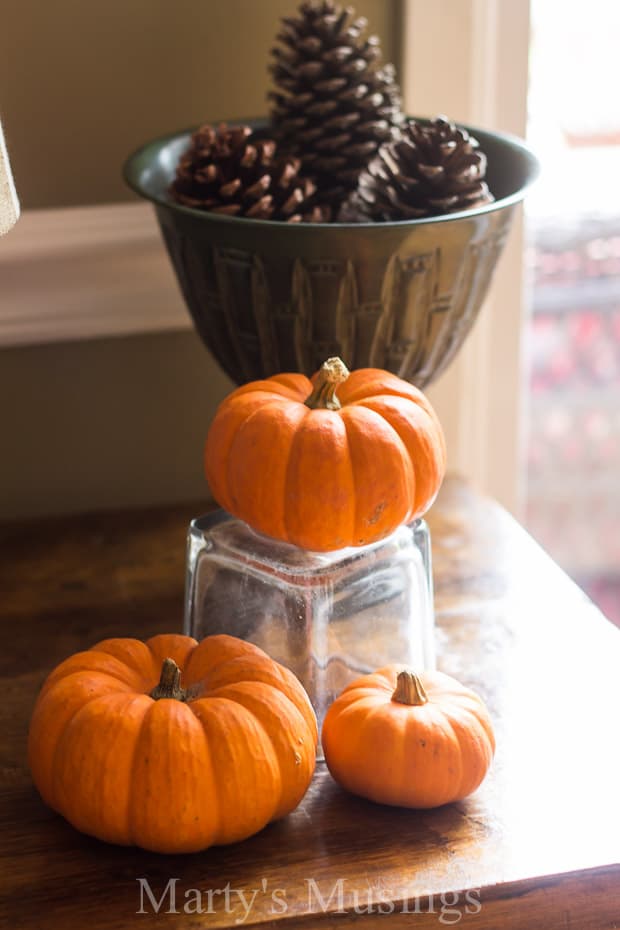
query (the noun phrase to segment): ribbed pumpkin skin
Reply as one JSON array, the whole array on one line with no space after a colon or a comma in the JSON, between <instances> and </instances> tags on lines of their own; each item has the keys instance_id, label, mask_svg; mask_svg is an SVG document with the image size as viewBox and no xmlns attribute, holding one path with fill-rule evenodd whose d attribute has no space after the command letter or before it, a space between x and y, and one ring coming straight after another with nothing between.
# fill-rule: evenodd
<instances>
[{"instance_id":1,"label":"ribbed pumpkin skin","mask_svg":"<svg viewBox=\"0 0 620 930\"><path fill-rule=\"evenodd\" d=\"M303 403L313 390L313 383L301 374L283 374L242 386L226 398L220 406L208 434L205 451L205 472L214 498L222 507L266 535L316 552L368 544L391 534L398 526L423 514L435 498L445 472L446 458L444 437L437 417L421 390L387 372L377 369L361 369L353 372L337 390L341 410L311 409Z\"/></svg>"},{"instance_id":2,"label":"ribbed pumpkin skin","mask_svg":"<svg viewBox=\"0 0 620 930\"><path fill-rule=\"evenodd\" d=\"M44 801L79 830L105 841L165 853L194 852L215 844L225 844L244 839L295 808L306 791L314 771L317 736L316 719L305 691L294 676L255 646L226 635L211 636L198 644L193 638L177 635L162 635L143 642L132 639L110 639L68 658L49 675L36 702L29 733L29 762L33 779ZM163 661L169 656L182 670L181 684L200 693L186 702L169 698L154 700L149 693L158 684Z\"/></svg>"},{"instance_id":3,"label":"ribbed pumpkin skin","mask_svg":"<svg viewBox=\"0 0 620 930\"><path fill-rule=\"evenodd\" d=\"M475 791L485 776L494 755L495 741L490 717L481 699L454 679L439 672L422 673L418 676L428 696L428 703L421 706L409 706L392 700L400 667L388 666L370 675L363 676L346 687L327 712L322 731L322 744L327 765L334 779L350 792L379 803L414 808L431 808L462 799Z\"/></svg>"}]
</instances>

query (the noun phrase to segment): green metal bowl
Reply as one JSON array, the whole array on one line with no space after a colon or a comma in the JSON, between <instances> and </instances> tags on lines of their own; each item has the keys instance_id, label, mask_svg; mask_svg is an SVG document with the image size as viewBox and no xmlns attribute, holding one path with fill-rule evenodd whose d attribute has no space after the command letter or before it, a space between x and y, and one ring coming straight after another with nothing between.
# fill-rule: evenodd
<instances>
[{"instance_id":1,"label":"green metal bowl","mask_svg":"<svg viewBox=\"0 0 620 930\"><path fill-rule=\"evenodd\" d=\"M537 173L539 163L520 139L468 127L488 157L487 179L496 201L476 209L440 217L387 223L349 224L292 224L224 216L185 207L171 200L167 192L180 156L188 146L191 129L151 141L128 158L123 173L131 189L154 204L162 234L197 331L225 372L239 384L283 371L315 372L327 357L339 355L350 368L383 367L423 388L444 370L463 343L483 303L517 205Z\"/></svg>"}]
</instances>

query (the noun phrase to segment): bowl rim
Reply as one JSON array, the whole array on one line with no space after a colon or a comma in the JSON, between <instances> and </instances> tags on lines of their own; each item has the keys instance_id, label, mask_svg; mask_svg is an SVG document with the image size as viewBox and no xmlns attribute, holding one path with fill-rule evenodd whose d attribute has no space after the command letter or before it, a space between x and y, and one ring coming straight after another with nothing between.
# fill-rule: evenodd
<instances>
[{"instance_id":1,"label":"bowl rim","mask_svg":"<svg viewBox=\"0 0 620 930\"><path fill-rule=\"evenodd\" d=\"M299 232L307 235L312 229L345 230L394 230L429 225L435 223L448 223L496 212L517 204L524 199L527 191L538 178L540 171L540 161L523 139L513 134L492 130L487 130L456 121L457 128L463 129L476 138L489 138L518 153L527 169L526 179L517 190L505 197L477 207L437 216L387 221L294 223L278 220L255 219L247 217L229 216L185 206L167 197L149 192L137 179L136 165L146 150L155 147L160 151L171 142L191 134L200 127L194 126L172 131L148 140L132 152L123 163L122 174L124 181L133 192L157 206L222 226L241 226L260 229L285 229L295 235ZM225 123L261 128L268 124L267 116L244 119L212 120L209 124L216 126ZM430 123L430 117L409 117L423 123Z\"/></svg>"}]
</instances>

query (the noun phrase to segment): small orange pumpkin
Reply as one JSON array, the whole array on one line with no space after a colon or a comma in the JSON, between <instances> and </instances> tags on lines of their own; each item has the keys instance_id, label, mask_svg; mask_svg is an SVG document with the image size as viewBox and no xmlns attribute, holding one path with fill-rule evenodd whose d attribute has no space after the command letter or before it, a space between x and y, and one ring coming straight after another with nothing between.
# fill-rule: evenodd
<instances>
[{"instance_id":1,"label":"small orange pumpkin","mask_svg":"<svg viewBox=\"0 0 620 930\"><path fill-rule=\"evenodd\" d=\"M353 793L380 803L416 808L431 808L464 798L479 786L486 774L495 751L495 741L490 717L484 703L475 693L447 675L437 672L415 674L396 666L387 666L372 674L361 677L346 687L328 710L322 729L322 744L327 765L334 779L342 786Z\"/></svg>"},{"instance_id":2,"label":"small orange pumpkin","mask_svg":"<svg viewBox=\"0 0 620 930\"><path fill-rule=\"evenodd\" d=\"M226 635L211 636L199 643L182 635L159 635L144 643L134 639L109 639L62 662L45 681L34 710L29 733L29 762L33 779L44 801L81 831L105 841L168 853L199 851L213 844L227 844L246 838L295 808L305 793L314 771L317 736L316 718L304 690L292 673L271 659L256 646Z\"/></svg>"},{"instance_id":3,"label":"small orange pumpkin","mask_svg":"<svg viewBox=\"0 0 620 930\"><path fill-rule=\"evenodd\" d=\"M446 457L443 433L435 412L421 391L392 374L378 369L361 369L350 373L338 358L328 360L311 382L302 374L283 374L239 387L221 403L208 434L205 451L205 471L213 496L222 507L268 536L317 552L367 544L385 537L403 523L421 515L432 503L445 473Z\"/></svg>"}]
</instances>

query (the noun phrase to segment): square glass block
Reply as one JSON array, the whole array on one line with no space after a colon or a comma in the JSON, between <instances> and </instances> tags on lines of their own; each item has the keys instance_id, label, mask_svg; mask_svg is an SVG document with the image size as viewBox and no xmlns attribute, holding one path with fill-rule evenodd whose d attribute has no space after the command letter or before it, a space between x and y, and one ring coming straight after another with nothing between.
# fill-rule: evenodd
<instances>
[{"instance_id":1,"label":"square glass block","mask_svg":"<svg viewBox=\"0 0 620 930\"><path fill-rule=\"evenodd\" d=\"M310 552L256 533L246 524L221 510L193 520L189 528L184 631L199 640L211 634L227 633L252 642L295 673L308 692L321 726L327 708L348 682L385 664L396 663L419 670L435 667L432 581L429 530L423 519L399 528L390 536L374 544L326 553Z\"/></svg>"}]
</instances>

